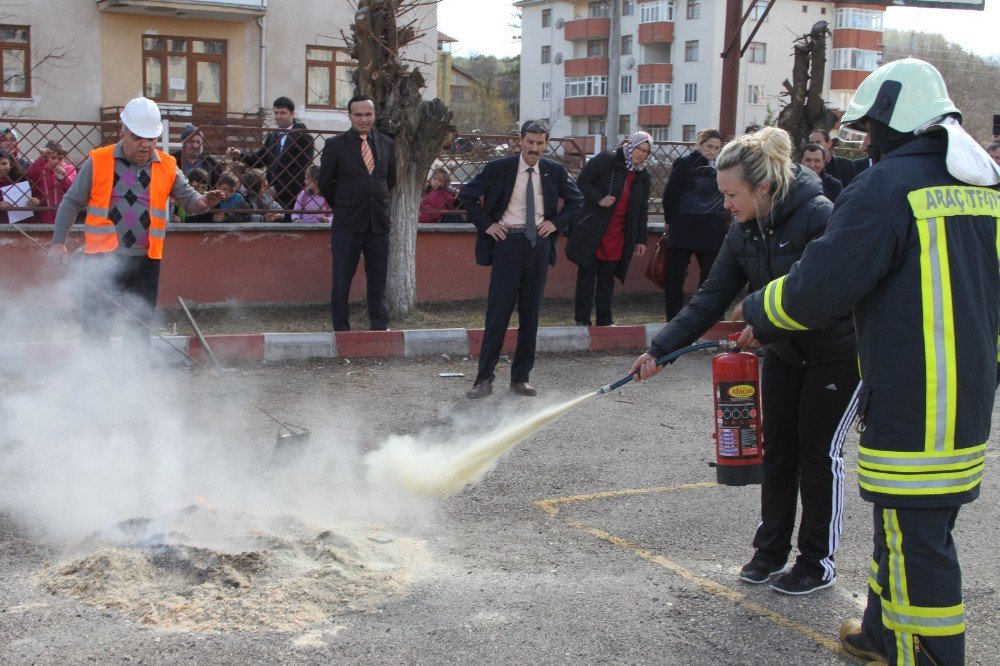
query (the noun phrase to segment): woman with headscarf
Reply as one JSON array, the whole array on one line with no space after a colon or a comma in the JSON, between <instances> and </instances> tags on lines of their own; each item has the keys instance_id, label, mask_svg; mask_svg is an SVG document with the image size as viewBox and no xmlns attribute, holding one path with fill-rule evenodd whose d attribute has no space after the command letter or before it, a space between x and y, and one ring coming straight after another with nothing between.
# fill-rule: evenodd
<instances>
[{"instance_id":1,"label":"woman with headscarf","mask_svg":"<svg viewBox=\"0 0 1000 666\"><path fill-rule=\"evenodd\" d=\"M575 320L577 325L590 326L596 290L596 325L601 326L613 325L611 309L615 276L624 284L632 256L642 256L646 249L650 177L644 167L654 142L649 134L641 131L632 134L628 141L616 150L603 152L589 161L576 180L584 196L585 206L578 221L573 226L566 248L567 259L578 265L575 299Z\"/></svg>"}]
</instances>

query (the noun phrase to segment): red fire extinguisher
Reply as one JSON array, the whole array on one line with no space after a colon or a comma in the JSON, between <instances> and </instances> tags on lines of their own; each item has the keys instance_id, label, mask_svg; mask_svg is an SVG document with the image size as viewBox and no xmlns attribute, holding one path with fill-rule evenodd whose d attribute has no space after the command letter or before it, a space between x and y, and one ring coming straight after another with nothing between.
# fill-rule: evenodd
<instances>
[{"instance_id":1,"label":"red fire extinguisher","mask_svg":"<svg viewBox=\"0 0 1000 666\"><path fill-rule=\"evenodd\" d=\"M718 354L712 362L715 414L716 470L718 483L730 486L738 486L761 483L763 475L763 459L760 390L757 356L740 350L733 345L732 350ZM740 334L734 332L727 339L734 344Z\"/></svg>"}]
</instances>

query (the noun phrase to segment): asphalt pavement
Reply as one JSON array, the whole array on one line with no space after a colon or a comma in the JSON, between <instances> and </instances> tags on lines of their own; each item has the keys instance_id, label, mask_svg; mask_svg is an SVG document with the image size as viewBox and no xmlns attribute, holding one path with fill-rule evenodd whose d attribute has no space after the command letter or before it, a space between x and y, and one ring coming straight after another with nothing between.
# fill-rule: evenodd
<instances>
[{"instance_id":1,"label":"asphalt pavement","mask_svg":"<svg viewBox=\"0 0 1000 666\"><path fill-rule=\"evenodd\" d=\"M286 632L166 630L118 610L44 592L37 574L82 548L80 540L54 536L23 507L0 506L0 664L134 663L301 664L577 663L729 665L756 664L860 664L837 648L836 633L842 619L861 616L871 544L871 509L858 496L854 468L857 437L853 432L846 446L847 475L843 541L837 556L838 581L832 588L797 598L739 582L735 575L752 554L750 543L758 517L759 488L716 486L712 459L710 354L685 356L651 381L587 401L509 451L481 481L448 498L414 498L393 490L367 488L361 457L395 434L439 442L471 436L590 391L624 375L636 354L541 354L532 375L540 397L524 398L501 391L476 403L463 398L475 373L475 359L439 356L421 359L324 360L237 365L226 376L268 411L312 430L306 462L278 468L270 463L275 424L201 373L181 368L162 368L167 381L156 396L179 422L176 436L198 442L210 464L239 469L259 508L308 513L308 519L335 529L339 521L369 522L389 539L416 539L426 560L399 591L362 610L331 609L327 620ZM968 664L995 664L1000 650L1000 608L994 564L1000 522L995 451L990 458L980 500L962 510L955 533L964 574ZM240 496L209 478L187 478L211 502ZM38 382L23 376L1 378L6 395L38 391ZM152 488L145 468L135 466L121 482ZM502 363L496 387L505 388L507 367Z\"/></svg>"}]
</instances>

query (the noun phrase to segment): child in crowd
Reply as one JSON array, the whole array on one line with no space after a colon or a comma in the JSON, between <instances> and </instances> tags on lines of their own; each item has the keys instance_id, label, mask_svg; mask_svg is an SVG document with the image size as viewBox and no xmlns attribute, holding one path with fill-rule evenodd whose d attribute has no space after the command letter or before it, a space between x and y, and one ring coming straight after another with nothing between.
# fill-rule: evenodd
<instances>
[{"instance_id":1,"label":"child in crowd","mask_svg":"<svg viewBox=\"0 0 1000 666\"><path fill-rule=\"evenodd\" d=\"M238 213L228 213L224 211L236 209L245 209L250 207L238 191L239 181L232 173L226 173L220 177L217 183L217 189L223 192L225 198L218 204L218 208L212 215L212 222L245 222L247 218L246 214Z\"/></svg>"},{"instance_id":2,"label":"child in crowd","mask_svg":"<svg viewBox=\"0 0 1000 666\"><path fill-rule=\"evenodd\" d=\"M187 175L188 180L192 187L200 194L204 195L208 189L210 177L208 173L202 168L194 168ZM208 211L198 214L189 214L182 208L178 206L176 210L175 221L186 223L209 223L213 221L213 213Z\"/></svg>"},{"instance_id":3,"label":"child in crowd","mask_svg":"<svg viewBox=\"0 0 1000 666\"><path fill-rule=\"evenodd\" d=\"M451 174L446 168L438 168L433 173L428 184L425 188L419 211L418 220L421 223L452 222L459 222L463 221L460 216L446 214L442 212L456 209L456 195L449 186Z\"/></svg>"},{"instance_id":4,"label":"child in crowd","mask_svg":"<svg viewBox=\"0 0 1000 666\"><path fill-rule=\"evenodd\" d=\"M0 149L0 187L4 187L12 185L22 180L24 176L23 172L17 161L12 159L9 153ZM0 202L0 224L6 224L9 222L7 213L7 209L14 207L19 203L12 201L8 197L4 197ZM28 204L28 201L22 201L20 205Z\"/></svg>"},{"instance_id":5,"label":"child in crowd","mask_svg":"<svg viewBox=\"0 0 1000 666\"><path fill-rule=\"evenodd\" d=\"M314 211L318 212L292 213L292 220L296 222L319 223L330 224L332 220L332 213L325 199L319 190L318 183L319 167L315 165L310 165L305 172L305 187L296 198L295 206L296 210Z\"/></svg>"},{"instance_id":6,"label":"child in crowd","mask_svg":"<svg viewBox=\"0 0 1000 666\"><path fill-rule=\"evenodd\" d=\"M276 202L268 186L265 172L260 169L253 168L248 170L244 176L244 186L247 197L247 207L265 210L281 210L281 205ZM283 221L284 214L275 212L267 213L254 213L250 215L250 221L258 223L265 222L269 223Z\"/></svg>"},{"instance_id":7,"label":"child in crowd","mask_svg":"<svg viewBox=\"0 0 1000 666\"><path fill-rule=\"evenodd\" d=\"M76 176L76 169L67 159L67 151L59 141L49 141L41 152L41 156L27 169L25 176L31 184L33 205L44 207L57 208L63 197ZM52 210L35 212L34 221L38 223L54 223L56 211Z\"/></svg>"}]
</instances>

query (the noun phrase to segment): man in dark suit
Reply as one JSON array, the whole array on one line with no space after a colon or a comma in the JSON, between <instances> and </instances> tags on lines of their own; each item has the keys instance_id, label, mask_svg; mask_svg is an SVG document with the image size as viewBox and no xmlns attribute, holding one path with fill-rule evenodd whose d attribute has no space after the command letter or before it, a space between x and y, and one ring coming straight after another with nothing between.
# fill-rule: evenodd
<instances>
[{"instance_id":1,"label":"man in dark suit","mask_svg":"<svg viewBox=\"0 0 1000 666\"><path fill-rule=\"evenodd\" d=\"M348 300L350 288L360 257L364 254L367 285L367 307L371 330L387 330L389 321L385 289L388 269L390 218L390 192L396 183L396 160L393 140L375 130L375 103L367 96L355 96L347 104L352 128L326 141L322 154L318 182L321 192L333 211L332 235L333 273L331 304L334 331L350 331Z\"/></svg>"},{"instance_id":2,"label":"man in dark suit","mask_svg":"<svg viewBox=\"0 0 1000 666\"><path fill-rule=\"evenodd\" d=\"M534 396L538 392L527 382L534 363L539 315L548 267L556 262L558 236L582 209L583 197L574 180L560 163L541 157L548 143L548 127L535 121L528 121L521 126L520 154L491 161L461 190L459 196L467 213L467 218L478 228L475 251L477 264L491 267L484 335L476 381L466 397L476 399L491 394L495 369L514 307L518 307L519 321L517 343L510 374L511 390L521 395ZM557 210L560 197L564 202L563 209Z\"/></svg>"},{"instance_id":3,"label":"man in dark suit","mask_svg":"<svg viewBox=\"0 0 1000 666\"><path fill-rule=\"evenodd\" d=\"M296 198L304 187L305 171L312 163L314 155L313 137L306 130L305 124L295 118L295 104L290 98L282 96L275 99L273 103L273 114L277 130L268 134L264 139L262 148L243 156L237 148L227 149L227 158L236 158L251 167L266 167L268 184L274 189L275 199L283 209L293 209Z\"/></svg>"},{"instance_id":4,"label":"man in dark suit","mask_svg":"<svg viewBox=\"0 0 1000 666\"><path fill-rule=\"evenodd\" d=\"M826 150L826 163L824 167L826 173L840 181L843 187L846 188L850 181L855 175L854 165L850 159L843 157L833 155L834 143L828 131L824 129L815 129L809 135L809 142L822 145Z\"/></svg>"}]
</instances>

